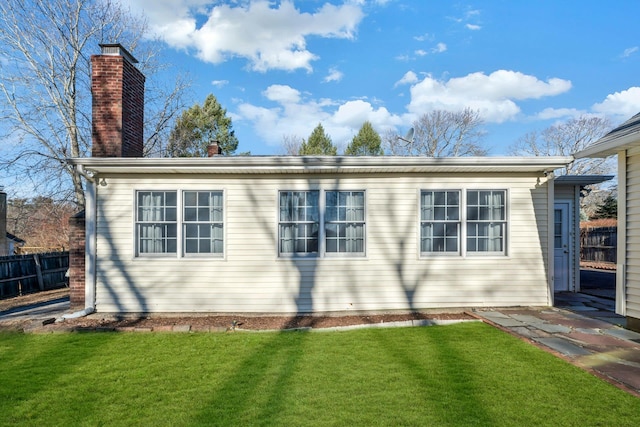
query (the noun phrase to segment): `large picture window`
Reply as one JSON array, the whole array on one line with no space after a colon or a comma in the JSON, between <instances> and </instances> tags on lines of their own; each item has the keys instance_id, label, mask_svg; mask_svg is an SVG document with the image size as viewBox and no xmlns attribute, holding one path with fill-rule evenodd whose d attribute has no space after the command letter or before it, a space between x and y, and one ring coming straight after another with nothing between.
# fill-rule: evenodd
<instances>
[{"instance_id":1,"label":"large picture window","mask_svg":"<svg viewBox=\"0 0 640 427\"><path fill-rule=\"evenodd\" d=\"M468 190L464 192L459 190L422 190L420 197L420 253L425 254L434 254L439 253L458 254L505 253L506 228L507 224L506 213L506 190Z\"/></svg>"},{"instance_id":2,"label":"large picture window","mask_svg":"<svg viewBox=\"0 0 640 427\"><path fill-rule=\"evenodd\" d=\"M187 256L200 254L221 256L224 252L224 228L223 191L137 191L136 196L136 250L138 255L176 255Z\"/></svg>"},{"instance_id":3,"label":"large picture window","mask_svg":"<svg viewBox=\"0 0 640 427\"><path fill-rule=\"evenodd\" d=\"M330 191L310 190L308 191L279 191L278 242L280 255L304 256L309 255L315 256L327 254L365 254L365 191Z\"/></svg>"}]
</instances>

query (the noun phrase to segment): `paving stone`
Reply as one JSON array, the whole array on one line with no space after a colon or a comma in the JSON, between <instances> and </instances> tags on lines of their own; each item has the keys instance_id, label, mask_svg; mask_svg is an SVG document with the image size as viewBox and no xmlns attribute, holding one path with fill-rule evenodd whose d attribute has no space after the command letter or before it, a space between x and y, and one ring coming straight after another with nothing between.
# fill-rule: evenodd
<instances>
[{"instance_id":1,"label":"paving stone","mask_svg":"<svg viewBox=\"0 0 640 427\"><path fill-rule=\"evenodd\" d=\"M570 309L576 311L583 312L598 311L598 309L593 307L581 305L579 306L575 305L577 306L571 306Z\"/></svg>"},{"instance_id":2,"label":"paving stone","mask_svg":"<svg viewBox=\"0 0 640 427\"><path fill-rule=\"evenodd\" d=\"M538 338L549 337L549 334L539 330L535 329L531 329L527 327L522 326L518 327L513 327L509 329L520 336L533 339L534 338Z\"/></svg>"},{"instance_id":3,"label":"paving stone","mask_svg":"<svg viewBox=\"0 0 640 427\"><path fill-rule=\"evenodd\" d=\"M594 345L603 348L610 347L614 348L627 346L632 347L632 344L614 337L602 334L586 333L574 331L567 335L568 337L582 342L585 344Z\"/></svg>"},{"instance_id":4,"label":"paving stone","mask_svg":"<svg viewBox=\"0 0 640 427\"><path fill-rule=\"evenodd\" d=\"M594 369L636 390L640 390L640 369L618 363L605 364Z\"/></svg>"},{"instance_id":5,"label":"paving stone","mask_svg":"<svg viewBox=\"0 0 640 427\"><path fill-rule=\"evenodd\" d=\"M627 340L635 340L640 339L640 333L635 332L630 330L619 328L613 328L602 331L604 333L619 338Z\"/></svg>"},{"instance_id":6,"label":"paving stone","mask_svg":"<svg viewBox=\"0 0 640 427\"><path fill-rule=\"evenodd\" d=\"M482 317L485 317L490 319L497 318L501 318L506 319L504 318L509 318L509 316L500 312L494 311L481 311L476 313Z\"/></svg>"},{"instance_id":7,"label":"paving stone","mask_svg":"<svg viewBox=\"0 0 640 427\"><path fill-rule=\"evenodd\" d=\"M190 332L191 328L191 325L175 325L172 330L174 331L172 332Z\"/></svg>"},{"instance_id":8,"label":"paving stone","mask_svg":"<svg viewBox=\"0 0 640 427\"><path fill-rule=\"evenodd\" d=\"M549 338L537 338L533 340L540 343L558 352L567 356L582 356L592 354L589 351L577 345L570 342L566 338L551 337Z\"/></svg>"},{"instance_id":9,"label":"paving stone","mask_svg":"<svg viewBox=\"0 0 640 427\"><path fill-rule=\"evenodd\" d=\"M555 324L540 323L533 326L544 331L552 334L557 333L569 333L572 329L566 326Z\"/></svg>"},{"instance_id":10,"label":"paving stone","mask_svg":"<svg viewBox=\"0 0 640 427\"><path fill-rule=\"evenodd\" d=\"M513 327L526 326L521 322L511 318L490 318L487 320L489 320L501 326L509 328Z\"/></svg>"},{"instance_id":11,"label":"paving stone","mask_svg":"<svg viewBox=\"0 0 640 427\"><path fill-rule=\"evenodd\" d=\"M598 334L598 335L603 333L598 329L588 328L575 328L575 331L579 333L585 334L589 334L593 335Z\"/></svg>"},{"instance_id":12,"label":"paving stone","mask_svg":"<svg viewBox=\"0 0 640 427\"><path fill-rule=\"evenodd\" d=\"M532 315L520 314L513 314L512 317L513 318L524 323L531 324L535 324L542 323L546 322L544 320Z\"/></svg>"}]
</instances>

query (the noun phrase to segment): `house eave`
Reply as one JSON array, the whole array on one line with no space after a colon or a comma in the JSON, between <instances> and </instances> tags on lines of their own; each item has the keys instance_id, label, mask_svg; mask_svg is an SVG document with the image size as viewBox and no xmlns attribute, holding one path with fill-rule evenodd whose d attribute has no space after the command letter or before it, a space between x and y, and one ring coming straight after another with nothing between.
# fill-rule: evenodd
<instances>
[{"instance_id":1,"label":"house eave","mask_svg":"<svg viewBox=\"0 0 640 427\"><path fill-rule=\"evenodd\" d=\"M621 151L626 150L638 145L640 141L640 131L617 137L607 140L603 140L589 147L574 154L575 159L586 158L603 158L617 154Z\"/></svg>"},{"instance_id":2,"label":"house eave","mask_svg":"<svg viewBox=\"0 0 640 427\"><path fill-rule=\"evenodd\" d=\"M382 156L376 157L326 156L249 156L227 157L221 156L206 158L78 158L68 159L68 163L75 166L80 166L85 170L100 174L127 174L150 173L177 174L301 174L309 173L318 174L328 173L332 174L343 173L504 173L508 172L529 173L542 173L565 167L573 161L573 157L470 157L446 158Z\"/></svg>"}]
</instances>

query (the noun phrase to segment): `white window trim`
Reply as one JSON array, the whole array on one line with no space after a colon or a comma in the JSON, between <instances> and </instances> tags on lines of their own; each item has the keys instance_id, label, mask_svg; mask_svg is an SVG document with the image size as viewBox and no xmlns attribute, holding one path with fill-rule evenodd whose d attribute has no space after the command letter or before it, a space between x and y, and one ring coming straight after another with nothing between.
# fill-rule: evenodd
<instances>
[{"instance_id":1,"label":"white window trim","mask_svg":"<svg viewBox=\"0 0 640 427\"><path fill-rule=\"evenodd\" d=\"M419 259L425 259L441 257L470 258L502 258L509 257L510 227L511 226L510 209L511 198L509 189L505 188L494 188L482 186L484 187L469 187L433 188L427 187L418 189L417 195L417 250ZM421 230L421 213L422 203L421 196L423 191L460 191L460 209L459 252L423 252L421 248L422 231ZM503 191L505 194L505 212L503 244L503 251L478 252L472 252L467 250L467 196L469 191Z\"/></svg>"},{"instance_id":2,"label":"white window trim","mask_svg":"<svg viewBox=\"0 0 640 427\"><path fill-rule=\"evenodd\" d=\"M132 254L134 260L166 260L170 259L191 260L226 260L227 254L227 231L228 227L227 214L227 192L225 188L173 188L155 188L151 187L134 188L132 198L134 202L132 208L132 218L133 222L132 233L132 246L134 249ZM221 254L214 253L192 254L186 254L184 240L184 228L185 222L183 222L184 210L183 200L185 191L218 192L222 193L223 223L223 249ZM177 192L176 200L177 208L176 221L177 227L176 234L177 244L176 253L140 253L138 234L137 220L138 210L138 193L147 191L156 192Z\"/></svg>"},{"instance_id":3,"label":"white window trim","mask_svg":"<svg viewBox=\"0 0 640 427\"><path fill-rule=\"evenodd\" d=\"M276 208L275 219L276 223L275 227L276 235L276 251L278 259L312 259L329 258L333 259L338 258L366 258L367 254L368 232L368 203L367 190L357 188L353 189L349 188L286 188L286 189L276 189ZM317 253L282 253L280 249L280 194L283 192L308 192L311 191L317 191L319 195L318 207L319 211L319 221L318 249ZM335 191L340 192L362 192L364 195L364 235L363 252L326 252L326 245L325 221L326 203L326 193Z\"/></svg>"}]
</instances>

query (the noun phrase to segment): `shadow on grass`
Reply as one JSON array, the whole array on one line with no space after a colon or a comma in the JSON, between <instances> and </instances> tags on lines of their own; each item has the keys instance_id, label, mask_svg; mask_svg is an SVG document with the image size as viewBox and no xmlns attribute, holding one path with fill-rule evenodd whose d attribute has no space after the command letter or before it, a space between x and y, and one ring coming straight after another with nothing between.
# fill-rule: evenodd
<instances>
[{"instance_id":1,"label":"shadow on grass","mask_svg":"<svg viewBox=\"0 0 640 427\"><path fill-rule=\"evenodd\" d=\"M29 420L42 418L35 405L46 405L52 391L64 392L66 379L75 375L80 367L90 365L92 360L98 353L97 349L102 348L116 336L111 334L101 334L98 340L89 335L75 334L34 335L18 333L0 333L0 408L0 425L20 425L29 424ZM76 396L83 411L90 411L91 403L90 396ZM66 420L56 420L63 425Z\"/></svg>"},{"instance_id":2,"label":"shadow on grass","mask_svg":"<svg viewBox=\"0 0 640 427\"><path fill-rule=\"evenodd\" d=\"M284 407L289 401L288 397L291 383L297 367L304 355L304 343L309 337L308 332L290 331L279 333L272 339L255 349L241 362L237 364L237 368L222 386L215 390L213 398L208 406L199 414L195 418L195 424L204 425L255 425L256 420L261 420L265 424L272 424L278 420L278 414L284 412ZM261 402L258 406L254 402Z\"/></svg>"}]
</instances>

